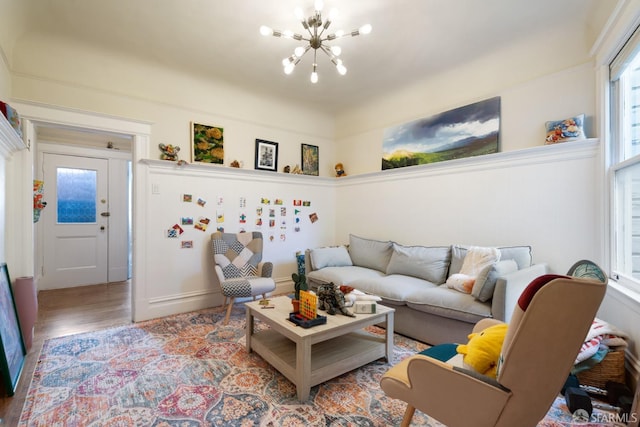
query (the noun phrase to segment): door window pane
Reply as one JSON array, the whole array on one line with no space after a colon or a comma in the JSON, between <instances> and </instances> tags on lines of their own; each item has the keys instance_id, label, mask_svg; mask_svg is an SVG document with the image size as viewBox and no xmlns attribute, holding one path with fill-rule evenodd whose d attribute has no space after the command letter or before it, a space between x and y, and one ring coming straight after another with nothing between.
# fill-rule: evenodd
<instances>
[{"instance_id":1,"label":"door window pane","mask_svg":"<svg viewBox=\"0 0 640 427\"><path fill-rule=\"evenodd\" d=\"M96 223L96 218L97 171L91 170L66 168L57 168L57 223Z\"/></svg>"}]
</instances>

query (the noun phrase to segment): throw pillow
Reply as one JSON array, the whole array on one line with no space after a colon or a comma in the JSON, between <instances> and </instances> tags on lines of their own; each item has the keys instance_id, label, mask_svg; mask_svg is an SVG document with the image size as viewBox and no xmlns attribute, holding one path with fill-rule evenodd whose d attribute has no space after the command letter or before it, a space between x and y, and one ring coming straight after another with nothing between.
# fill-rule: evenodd
<instances>
[{"instance_id":1,"label":"throw pillow","mask_svg":"<svg viewBox=\"0 0 640 427\"><path fill-rule=\"evenodd\" d=\"M585 139L584 126L584 121L585 115L583 114L563 120L551 121L546 122L546 136L545 145L553 144L562 142Z\"/></svg>"},{"instance_id":2,"label":"throw pillow","mask_svg":"<svg viewBox=\"0 0 640 427\"><path fill-rule=\"evenodd\" d=\"M312 266L315 270L327 267L331 267L352 266L353 264L348 252L344 246L337 247L327 247L312 249L310 254Z\"/></svg>"},{"instance_id":3,"label":"throw pillow","mask_svg":"<svg viewBox=\"0 0 640 427\"><path fill-rule=\"evenodd\" d=\"M471 293L478 275L485 267L494 263L500 260L500 250L496 248L486 247L472 247L467 250L461 269L459 273L451 274L446 281L447 287L466 293Z\"/></svg>"},{"instance_id":4,"label":"throw pillow","mask_svg":"<svg viewBox=\"0 0 640 427\"><path fill-rule=\"evenodd\" d=\"M476 299L482 302L486 302L492 298L496 283L498 278L518 270L518 265L512 258L507 260L503 260L487 266L479 273L477 277L471 293Z\"/></svg>"},{"instance_id":5,"label":"throw pillow","mask_svg":"<svg viewBox=\"0 0 640 427\"><path fill-rule=\"evenodd\" d=\"M513 246L511 247L498 247L501 254L500 260L513 259L517 264L519 269L530 267L532 264L532 255L530 246ZM470 246L453 245L451 251L451 264L449 270L449 275L460 272L467 252Z\"/></svg>"},{"instance_id":6,"label":"throw pillow","mask_svg":"<svg viewBox=\"0 0 640 427\"><path fill-rule=\"evenodd\" d=\"M373 269L384 272L387 268L392 252L392 242L388 241L380 241L358 237L354 235L350 235L349 254L354 265Z\"/></svg>"},{"instance_id":7,"label":"throw pillow","mask_svg":"<svg viewBox=\"0 0 640 427\"><path fill-rule=\"evenodd\" d=\"M395 243L393 245L393 252L386 271L387 275L394 274L400 274L423 279L437 285L444 283L450 259L450 247L403 246Z\"/></svg>"}]
</instances>

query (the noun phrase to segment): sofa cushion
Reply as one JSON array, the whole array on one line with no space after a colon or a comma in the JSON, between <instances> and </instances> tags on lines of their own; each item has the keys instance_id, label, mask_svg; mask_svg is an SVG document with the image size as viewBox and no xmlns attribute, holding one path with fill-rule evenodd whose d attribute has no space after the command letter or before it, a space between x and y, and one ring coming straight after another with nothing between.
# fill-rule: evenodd
<instances>
[{"instance_id":1,"label":"sofa cushion","mask_svg":"<svg viewBox=\"0 0 640 427\"><path fill-rule=\"evenodd\" d=\"M416 310L462 321L471 323L475 323L483 318L491 317L491 307L489 303L479 301L471 295L462 293L449 288L445 285L441 285L436 287L424 287L407 296L407 306Z\"/></svg>"},{"instance_id":2,"label":"sofa cushion","mask_svg":"<svg viewBox=\"0 0 640 427\"><path fill-rule=\"evenodd\" d=\"M377 270L355 266L344 266L340 267L327 267L309 272L306 276L308 280L321 284L333 283L337 285L349 284L355 280L362 279L370 279L382 277L385 274Z\"/></svg>"},{"instance_id":3,"label":"sofa cushion","mask_svg":"<svg viewBox=\"0 0 640 427\"><path fill-rule=\"evenodd\" d=\"M382 272L386 271L392 252L392 242L388 241L380 241L363 238L350 234L349 253L353 264L357 266L371 268Z\"/></svg>"},{"instance_id":4,"label":"sofa cushion","mask_svg":"<svg viewBox=\"0 0 640 427\"><path fill-rule=\"evenodd\" d=\"M501 254L500 259L501 261L511 259L517 263L519 270L525 268L532 266L532 261L531 246L513 246L511 247L498 247ZM451 261L449 271L449 275L459 273L465 258L468 247L460 245L453 245L451 249Z\"/></svg>"},{"instance_id":5,"label":"sofa cushion","mask_svg":"<svg viewBox=\"0 0 640 427\"><path fill-rule=\"evenodd\" d=\"M382 302L391 305L405 305L408 296L426 288L434 288L438 286L425 280L414 277L402 275L393 274L377 278L358 279L352 282L349 285L365 293L379 296L382 298Z\"/></svg>"},{"instance_id":6,"label":"sofa cushion","mask_svg":"<svg viewBox=\"0 0 640 427\"><path fill-rule=\"evenodd\" d=\"M340 246L336 247L324 247L310 250L311 263L313 270L329 267L334 267L349 266L354 265L345 246Z\"/></svg>"},{"instance_id":7,"label":"sofa cushion","mask_svg":"<svg viewBox=\"0 0 640 427\"><path fill-rule=\"evenodd\" d=\"M436 284L440 284L445 282L450 260L450 247L404 246L394 243L392 255L386 270L387 274L398 274L420 278Z\"/></svg>"},{"instance_id":8,"label":"sofa cushion","mask_svg":"<svg viewBox=\"0 0 640 427\"><path fill-rule=\"evenodd\" d=\"M485 302L492 298L496 283L498 278L507 274L517 271L518 267L517 263L512 258L507 260L503 260L485 267L478 275L472 290L471 295L480 301Z\"/></svg>"}]
</instances>

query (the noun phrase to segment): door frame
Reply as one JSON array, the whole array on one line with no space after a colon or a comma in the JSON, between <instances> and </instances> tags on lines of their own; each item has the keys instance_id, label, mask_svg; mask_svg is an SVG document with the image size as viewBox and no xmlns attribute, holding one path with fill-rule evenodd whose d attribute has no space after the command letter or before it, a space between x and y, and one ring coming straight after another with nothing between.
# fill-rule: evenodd
<instances>
[{"instance_id":1,"label":"door frame","mask_svg":"<svg viewBox=\"0 0 640 427\"><path fill-rule=\"evenodd\" d=\"M11 103L21 113L27 146L29 147L29 155L25 155L20 160L22 164L17 169L30 172L30 179L24 179L19 175L14 177L17 189L27 201L33 199L33 172L34 165L33 146L37 141L35 130L37 125L64 126L88 131L114 133L132 138L131 162L132 176L132 236L133 266L131 282L131 308L132 320L136 319L137 303L143 304L145 296L146 270L144 262L146 252L146 243L142 234L146 209L143 196L146 188L146 182L140 171L140 161L148 156L152 122L139 121L102 114L91 113L16 100ZM23 236L23 243L14 257L20 260L22 274L31 275L37 278L34 261L35 251L33 235L32 202L28 205L22 203L24 211L13 221L7 221L8 228L15 227L16 233Z\"/></svg>"}]
</instances>

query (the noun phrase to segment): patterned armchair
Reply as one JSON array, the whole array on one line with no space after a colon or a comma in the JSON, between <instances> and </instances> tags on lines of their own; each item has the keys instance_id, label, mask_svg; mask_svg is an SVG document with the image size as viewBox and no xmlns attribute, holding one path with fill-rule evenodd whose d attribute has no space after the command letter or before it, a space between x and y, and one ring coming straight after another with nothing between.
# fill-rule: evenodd
<instances>
[{"instance_id":1,"label":"patterned armchair","mask_svg":"<svg viewBox=\"0 0 640 427\"><path fill-rule=\"evenodd\" d=\"M224 324L228 323L230 313L236 298L255 297L260 294L265 298L267 293L275 290L275 281L271 278L273 267L272 262L262 262L263 239L260 232L237 233L239 234L216 232L211 235L213 252L215 264L215 270L225 298L225 302L228 306Z\"/></svg>"}]
</instances>

